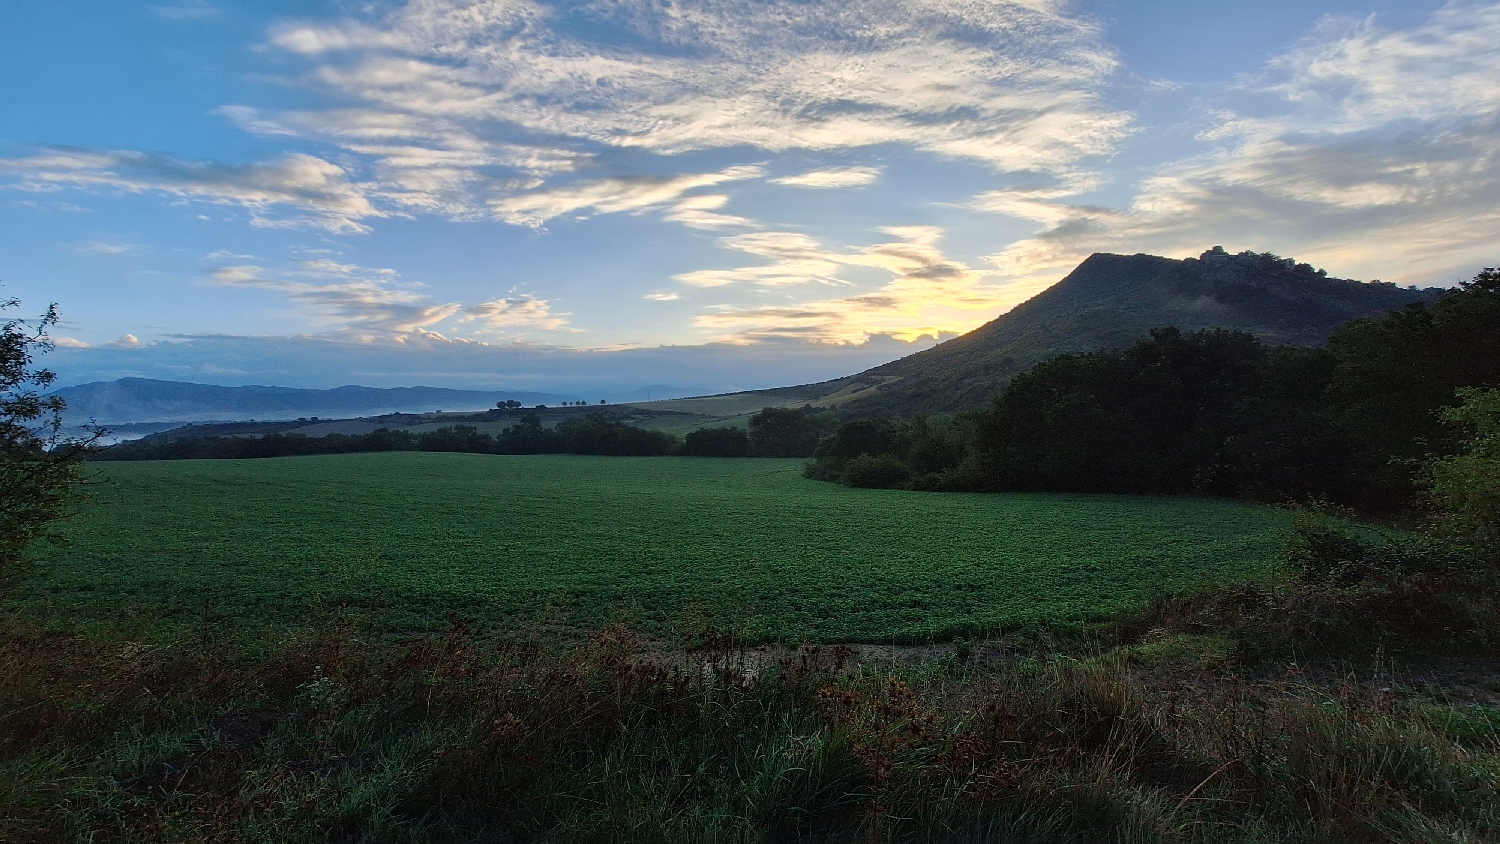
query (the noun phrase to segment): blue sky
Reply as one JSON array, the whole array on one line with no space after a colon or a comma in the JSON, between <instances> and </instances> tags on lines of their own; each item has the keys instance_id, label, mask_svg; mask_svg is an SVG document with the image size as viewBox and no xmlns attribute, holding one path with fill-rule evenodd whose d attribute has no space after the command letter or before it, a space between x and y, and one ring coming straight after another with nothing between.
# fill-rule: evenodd
<instances>
[{"instance_id":1,"label":"blue sky","mask_svg":"<svg viewBox=\"0 0 1500 844\"><path fill-rule=\"evenodd\" d=\"M219 383L435 385L617 391L651 383L717 390L773 386L845 375L976 327L1054 282L1095 250L1187 256L1215 244L1295 256L1343 277L1449 285L1497 262L1500 202L1500 4L1411 0L1232 3L1020 0L864 0L857 2L418 0L411 2L70 2L8 4L0 18L0 281L32 311L56 300L66 317L49 363L67 384L133 375Z\"/></svg>"}]
</instances>

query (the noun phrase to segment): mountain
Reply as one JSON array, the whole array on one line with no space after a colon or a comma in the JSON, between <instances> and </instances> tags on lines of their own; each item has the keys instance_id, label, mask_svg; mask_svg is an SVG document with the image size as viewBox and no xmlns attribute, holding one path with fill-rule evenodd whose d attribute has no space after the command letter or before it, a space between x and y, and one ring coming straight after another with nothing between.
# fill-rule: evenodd
<instances>
[{"instance_id":1,"label":"mountain","mask_svg":"<svg viewBox=\"0 0 1500 844\"><path fill-rule=\"evenodd\" d=\"M248 419L291 419L307 416L356 416L406 412L483 410L494 406L497 401L516 399L526 406L581 400L569 395L508 391L473 391L431 387L383 388L348 386L331 389L307 389L265 386L232 387L126 377L113 382L97 382L59 389L54 393L67 401L66 422L74 426L92 419L102 424L239 420Z\"/></svg>"},{"instance_id":2,"label":"mountain","mask_svg":"<svg viewBox=\"0 0 1500 844\"><path fill-rule=\"evenodd\" d=\"M1377 317L1415 302L1434 303L1443 289L1402 288L1393 284L1328 278L1323 271L1267 253L1229 254L1217 246L1198 257L1179 260L1149 255L1093 254L1057 284L979 328L929 349L845 378L819 384L765 392L833 406L857 416L946 412L983 406L1016 374L1056 355L1128 346L1156 327L1175 326L1187 331L1220 328L1249 332L1272 344L1322 345L1333 330L1354 317Z\"/></svg>"}]
</instances>

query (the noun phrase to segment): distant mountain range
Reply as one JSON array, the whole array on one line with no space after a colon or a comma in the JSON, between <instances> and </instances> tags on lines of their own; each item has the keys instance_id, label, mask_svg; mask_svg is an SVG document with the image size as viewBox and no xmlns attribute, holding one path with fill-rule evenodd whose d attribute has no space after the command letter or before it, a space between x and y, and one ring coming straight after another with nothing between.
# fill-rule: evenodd
<instances>
[{"instance_id":1,"label":"distant mountain range","mask_svg":"<svg viewBox=\"0 0 1500 844\"><path fill-rule=\"evenodd\" d=\"M127 423L294 419L300 417L340 417L435 411L471 411L492 408L497 401L516 400L527 406L582 400L582 397L559 394L507 391L473 391L431 387L381 388L347 386L331 389L307 389L267 386L222 386L126 377L113 382L97 382L59 389L55 393L67 401L66 423L79 426L91 419L105 425Z\"/></svg>"},{"instance_id":2,"label":"distant mountain range","mask_svg":"<svg viewBox=\"0 0 1500 844\"><path fill-rule=\"evenodd\" d=\"M1196 258L1179 260L1149 255L1093 254L1057 284L979 328L929 349L857 374L825 383L761 391L769 399L829 405L855 416L949 412L982 406L1001 391L1011 377L1054 355L1128 346L1146 335L1154 327L1176 326L1187 331L1217 328L1242 330L1273 344L1322 345L1336 327L1355 317L1377 317L1415 302L1434 303L1444 290L1404 288L1391 284L1330 278L1313 267L1266 253L1229 254L1217 247Z\"/></svg>"}]
</instances>

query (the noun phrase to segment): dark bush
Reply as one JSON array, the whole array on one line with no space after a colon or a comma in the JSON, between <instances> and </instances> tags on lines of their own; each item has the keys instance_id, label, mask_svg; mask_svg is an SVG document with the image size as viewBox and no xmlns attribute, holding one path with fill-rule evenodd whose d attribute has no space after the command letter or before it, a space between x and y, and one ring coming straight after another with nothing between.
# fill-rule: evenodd
<instances>
[{"instance_id":1,"label":"dark bush","mask_svg":"<svg viewBox=\"0 0 1500 844\"><path fill-rule=\"evenodd\" d=\"M904 424L889 419L877 418L853 421L840 426L833 435L825 439L817 446L814 456L819 465L837 472L842 470L852 461L860 456L900 454L904 451Z\"/></svg>"},{"instance_id":2,"label":"dark bush","mask_svg":"<svg viewBox=\"0 0 1500 844\"><path fill-rule=\"evenodd\" d=\"M1371 529L1311 515L1301 515L1295 519L1287 551L1287 561L1302 582L1345 585L1374 581L1390 584L1405 582L1424 576L1470 585L1485 578L1486 567L1475 549L1442 538L1418 535L1379 535Z\"/></svg>"},{"instance_id":3,"label":"dark bush","mask_svg":"<svg viewBox=\"0 0 1500 844\"><path fill-rule=\"evenodd\" d=\"M811 457L823 436L838 423L831 414L816 411L808 405L801 408L784 408L766 407L752 416L748 423L752 451L756 456L771 457Z\"/></svg>"},{"instance_id":4,"label":"dark bush","mask_svg":"<svg viewBox=\"0 0 1500 844\"><path fill-rule=\"evenodd\" d=\"M570 419L557 424L556 431L562 453L622 456L653 456L669 454L676 449L678 442L675 436L667 432L639 428L607 417L600 413L591 413L583 419Z\"/></svg>"},{"instance_id":5,"label":"dark bush","mask_svg":"<svg viewBox=\"0 0 1500 844\"><path fill-rule=\"evenodd\" d=\"M481 432L472 426L459 426L445 427L419 434L417 438L417 449L423 451L477 453L488 453L495 449L495 440L493 436Z\"/></svg>"},{"instance_id":6,"label":"dark bush","mask_svg":"<svg viewBox=\"0 0 1500 844\"><path fill-rule=\"evenodd\" d=\"M889 454L876 455L862 454L847 462L839 481L847 486L865 488L891 488L899 486L910 479L911 473L908 467L897 458Z\"/></svg>"},{"instance_id":7,"label":"dark bush","mask_svg":"<svg viewBox=\"0 0 1500 844\"><path fill-rule=\"evenodd\" d=\"M685 435L681 453L686 456L721 457L747 457L750 452L750 440L745 430L737 427L720 427L716 428L706 428L691 432Z\"/></svg>"}]
</instances>

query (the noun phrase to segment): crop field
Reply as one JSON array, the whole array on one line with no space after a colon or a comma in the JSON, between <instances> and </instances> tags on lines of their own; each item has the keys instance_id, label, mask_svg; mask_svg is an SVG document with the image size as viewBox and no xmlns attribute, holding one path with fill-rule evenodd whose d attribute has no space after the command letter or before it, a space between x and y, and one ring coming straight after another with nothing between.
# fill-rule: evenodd
<instances>
[{"instance_id":1,"label":"crop field","mask_svg":"<svg viewBox=\"0 0 1500 844\"><path fill-rule=\"evenodd\" d=\"M457 616L487 625L628 623L661 636L689 635L712 626L755 639L834 641L920 641L1042 621L1086 620L1142 600L1153 590L1271 576L1286 516L1270 509L1214 500L1099 496L943 494L854 489L803 479L799 460L514 456L400 452L270 459L105 464L82 512L67 526L71 542L17 587L10 601L23 613L55 625L144 630L200 625L258 630L291 629L337 615L395 631L441 628Z\"/></svg>"}]
</instances>

